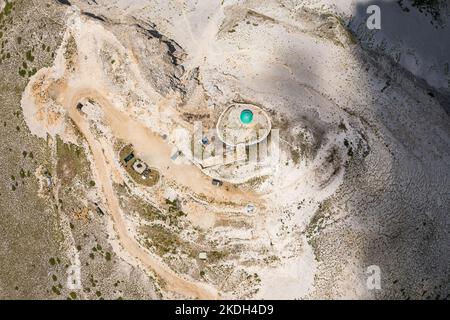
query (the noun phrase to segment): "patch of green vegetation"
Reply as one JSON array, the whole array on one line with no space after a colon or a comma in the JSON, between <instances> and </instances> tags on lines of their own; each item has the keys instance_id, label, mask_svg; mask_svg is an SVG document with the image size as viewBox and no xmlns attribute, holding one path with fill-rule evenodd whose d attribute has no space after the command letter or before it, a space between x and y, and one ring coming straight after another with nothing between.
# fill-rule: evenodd
<instances>
[{"instance_id":1,"label":"patch of green vegetation","mask_svg":"<svg viewBox=\"0 0 450 320\"><path fill-rule=\"evenodd\" d=\"M307 238L311 238L313 235L321 230L325 227L326 220L331 210L332 204L332 200L333 199L329 198L319 204L318 209L315 213L308 225L306 229L306 234Z\"/></svg>"},{"instance_id":2,"label":"patch of green vegetation","mask_svg":"<svg viewBox=\"0 0 450 320\"><path fill-rule=\"evenodd\" d=\"M171 218L175 218L175 219L186 215L180 208L180 204L178 199L171 201L167 199L166 200L166 204L168 204L169 205L168 210L169 215Z\"/></svg>"},{"instance_id":3,"label":"patch of green vegetation","mask_svg":"<svg viewBox=\"0 0 450 320\"><path fill-rule=\"evenodd\" d=\"M194 249L191 244L182 240L176 233L165 227L161 225L153 225L149 226L141 227L141 232L145 235L147 240L146 245L153 247L157 253L161 256L170 253L174 254L179 251L185 253L190 256L195 258L198 253L197 250Z\"/></svg>"},{"instance_id":4,"label":"patch of green vegetation","mask_svg":"<svg viewBox=\"0 0 450 320\"><path fill-rule=\"evenodd\" d=\"M75 65L75 59L77 55L77 45L75 40L73 36L69 36L71 37L67 40L64 52L64 56L66 60L66 67L69 69L73 69Z\"/></svg>"},{"instance_id":5,"label":"patch of green vegetation","mask_svg":"<svg viewBox=\"0 0 450 320\"><path fill-rule=\"evenodd\" d=\"M299 150L295 149L291 149L291 157L293 161L295 164L299 164L300 158L300 154Z\"/></svg>"},{"instance_id":6,"label":"patch of green vegetation","mask_svg":"<svg viewBox=\"0 0 450 320\"><path fill-rule=\"evenodd\" d=\"M0 21L5 17L10 15L13 9L13 2L11 1L6 0L6 3L4 8L2 12L0 12Z\"/></svg>"},{"instance_id":7,"label":"patch of green vegetation","mask_svg":"<svg viewBox=\"0 0 450 320\"><path fill-rule=\"evenodd\" d=\"M346 147L350 146L349 145L349 141L346 139L344 139L344 142L343 142Z\"/></svg>"},{"instance_id":8,"label":"patch of green vegetation","mask_svg":"<svg viewBox=\"0 0 450 320\"><path fill-rule=\"evenodd\" d=\"M30 77L34 75L35 73L36 75L37 69L33 67L32 69L28 71L28 76Z\"/></svg>"},{"instance_id":9,"label":"patch of green vegetation","mask_svg":"<svg viewBox=\"0 0 450 320\"><path fill-rule=\"evenodd\" d=\"M353 157L354 153L353 154L353 149L354 148L350 147L347 152L347 154L349 157Z\"/></svg>"},{"instance_id":10,"label":"patch of green vegetation","mask_svg":"<svg viewBox=\"0 0 450 320\"><path fill-rule=\"evenodd\" d=\"M89 165L85 155L82 148L70 143L66 144L57 136L57 156L58 161L57 165L56 170L58 176L61 180L62 184L71 185L74 179L78 176L86 180L89 172Z\"/></svg>"},{"instance_id":11,"label":"patch of green vegetation","mask_svg":"<svg viewBox=\"0 0 450 320\"><path fill-rule=\"evenodd\" d=\"M121 197L122 205L128 208L132 211L136 211L145 219L149 221L163 220L167 217L161 210L146 202L142 199L138 197L132 196L131 198L124 196ZM118 191L122 194L125 194L125 189L122 188Z\"/></svg>"},{"instance_id":12,"label":"patch of green vegetation","mask_svg":"<svg viewBox=\"0 0 450 320\"><path fill-rule=\"evenodd\" d=\"M350 145L353 144L346 139L345 138L343 144L344 142L345 147L347 147L347 154L349 157L353 157L354 153L353 152L353 147Z\"/></svg>"},{"instance_id":13,"label":"patch of green vegetation","mask_svg":"<svg viewBox=\"0 0 450 320\"><path fill-rule=\"evenodd\" d=\"M56 263L56 261L53 257L49 259L49 261L50 265L54 266Z\"/></svg>"},{"instance_id":14,"label":"patch of green vegetation","mask_svg":"<svg viewBox=\"0 0 450 320\"><path fill-rule=\"evenodd\" d=\"M265 182L268 178L267 174L266 176L261 176L252 178L245 183L248 185L254 187L256 187L260 185ZM206 200L208 199L204 199L202 200Z\"/></svg>"},{"instance_id":15,"label":"patch of green vegetation","mask_svg":"<svg viewBox=\"0 0 450 320\"><path fill-rule=\"evenodd\" d=\"M343 131L347 131L347 128L344 122L340 122L338 126L339 129Z\"/></svg>"},{"instance_id":16,"label":"patch of green vegetation","mask_svg":"<svg viewBox=\"0 0 450 320\"><path fill-rule=\"evenodd\" d=\"M158 220L162 220L164 217L162 213L156 208L150 205L145 204L145 205L139 208L143 208L144 212L140 211L140 214L145 218L150 221Z\"/></svg>"},{"instance_id":17,"label":"patch of green vegetation","mask_svg":"<svg viewBox=\"0 0 450 320\"><path fill-rule=\"evenodd\" d=\"M35 58L32 54L32 51L30 50L29 49L26 53L26 60L30 61L28 62L32 62L36 59Z\"/></svg>"},{"instance_id":18,"label":"patch of green vegetation","mask_svg":"<svg viewBox=\"0 0 450 320\"><path fill-rule=\"evenodd\" d=\"M208 252L208 261L211 262L216 262L225 258L229 253L225 250L217 251L219 250L215 250Z\"/></svg>"},{"instance_id":19,"label":"patch of green vegetation","mask_svg":"<svg viewBox=\"0 0 450 320\"><path fill-rule=\"evenodd\" d=\"M145 227L145 232L150 240L152 245L156 250L159 255L164 255L171 252L174 253L176 252L176 249L180 247L180 241L177 235L174 234L164 227L159 225Z\"/></svg>"},{"instance_id":20,"label":"patch of green vegetation","mask_svg":"<svg viewBox=\"0 0 450 320\"><path fill-rule=\"evenodd\" d=\"M55 286L52 286L52 290L55 294L60 295L61 293L59 289Z\"/></svg>"},{"instance_id":21,"label":"patch of green vegetation","mask_svg":"<svg viewBox=\"0 0 450 320\"><path fill-rule=\"evenodd\" d=\"M267 257L266 257L263 259L265 264L268 265L272 264L281 260L280 259L278 256L272 255Z\"/></svg>"}]
</instances>

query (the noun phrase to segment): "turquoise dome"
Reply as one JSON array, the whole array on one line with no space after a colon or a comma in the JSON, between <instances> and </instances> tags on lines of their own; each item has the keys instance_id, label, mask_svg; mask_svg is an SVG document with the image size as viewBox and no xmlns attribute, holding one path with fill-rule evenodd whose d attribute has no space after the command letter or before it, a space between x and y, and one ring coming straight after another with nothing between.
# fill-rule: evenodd
<instances>
[{"instance_id":1,"label":"turquoise dome","mask_svg":"<svg viewBox=\"0 0 450 320\"><path fill-rule=\"evenodd\" d=\"M253 120L253 112L251 110L247 109L246 109L242 111L240 115L240 121L244 124L248 124L252 122Z\"/></svg>"}]
</instances>

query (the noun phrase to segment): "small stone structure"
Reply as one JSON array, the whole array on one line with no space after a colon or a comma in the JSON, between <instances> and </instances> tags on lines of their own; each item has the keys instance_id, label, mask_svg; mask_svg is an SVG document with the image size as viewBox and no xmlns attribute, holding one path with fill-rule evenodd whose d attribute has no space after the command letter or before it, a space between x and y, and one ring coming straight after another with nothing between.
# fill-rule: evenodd
<instances>
[{"instance_id":1,"label":"small stone structure","mask_svg":"<svg viewBox=\"0 0 450 320\"><path fill-rule=\"evenodd\" d=\"M219 139L229 146L236 146L240 144L249 145L257 144L265 139L269 135L271 128L271 122L267 113L257 106L249 104L236 104L231 105L223 111L218 120L216 129Z\"/></svg>"},{"instance_id":2,"label":"small stone structure","mask_svg":"<svg viewBox=\"0 0 450 320\"><path fill-rule=\"evenodd\" d=\"M133 170L137 172L139 174L143 174L146 169L147 169L147 165L142 161L140 160L136 160L133 164Z\"/></svg>"}]
</instances>

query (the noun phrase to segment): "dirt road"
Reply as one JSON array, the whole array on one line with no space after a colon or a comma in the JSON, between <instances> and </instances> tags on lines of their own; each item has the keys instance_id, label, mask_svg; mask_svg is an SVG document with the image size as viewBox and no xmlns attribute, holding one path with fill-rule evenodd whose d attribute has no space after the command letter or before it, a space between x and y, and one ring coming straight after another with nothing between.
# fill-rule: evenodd
<instances>
[{"instance_id":1,"label":"dirt road","mask_svg":"<svg viewBox=\"0 0 450 320\"><path fill-rule=\"evenodd\" d=\"M123 247L128 253L140 261L144 266L149 268L165 281L168 290L178 293L186 297L202 299L217 299L219 296L217 291L212 287L205 284L188 280L183 278L175 273L156 256L146 249L141 246L128 232L126 223L123 217L119 203L114 191L110 174L113 161L106 158L105 154L112 154L108 152L104 152L104 148L108 148L108 144L101 143L91 132L88 123L75 108L76 104L83 92L75 92L71 91L71 95L64 99L64 105L67 109L68 113L73 121L87 141L93 155L95 172L99 186L105 198L107 206L114 222L115 229Z\"/></svg>"}]
</instances>

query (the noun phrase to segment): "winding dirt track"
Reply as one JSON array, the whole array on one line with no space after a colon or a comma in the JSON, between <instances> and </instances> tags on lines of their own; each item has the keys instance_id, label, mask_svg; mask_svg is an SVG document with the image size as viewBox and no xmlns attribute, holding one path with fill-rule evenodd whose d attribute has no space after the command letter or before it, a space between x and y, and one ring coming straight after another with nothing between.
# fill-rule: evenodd
<instances>
[{"instance_id":1,"label":"winding dirt track","mask_svg":"<svg viewBox=\"0 0 450 320\"><path fill-rule=\"evenodd\" d=\"M216 289L203 283L196 282L185 279L175 273L158 258L149 251L142 247L129 233L120 208L119 202L115 194L110 174L113 169L111 166L113 161L106 158L105 154L112 154L103 150L108 147L107 143L102 144L91 132L88 121L82 117L80 113L76 111L75 106L80 99L86 97L96 97L100 98L96 92L83 90L81 91L74 91L70 90L70 96L63 98L63 103L73 121L87 141L93 155L95 172L99 186L106 200L107 205L112 217L116 231L124 250L137 259L146 267L151 269L160 277L164 280L167 289L186 297L201 299L217 299L219 295ZM101 98L101 103L108 103L105 99Z\"/></svg>"}]
</instances>

